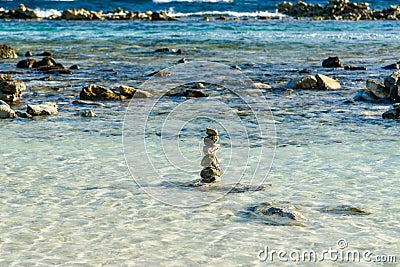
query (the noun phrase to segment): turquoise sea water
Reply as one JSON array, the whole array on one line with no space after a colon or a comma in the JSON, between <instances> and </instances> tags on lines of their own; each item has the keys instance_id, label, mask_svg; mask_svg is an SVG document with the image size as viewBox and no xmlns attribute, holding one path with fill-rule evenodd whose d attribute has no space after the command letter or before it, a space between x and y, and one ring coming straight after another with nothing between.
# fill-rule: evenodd
<instances>
[{"instance_id":1,"label":"turquoise sea water","mask_svg":"<svg viewBox=\"0 0 400 267\"><path fill-rule=\"evenodd\" d=\"M392 72L381 67L398 61L400 42L397 22L300 21L288 19L267 21L220 21L204 22L194 18L186 18L180 21L160 22L132 21L77 22L43 21L0 21L1 42L13 46L21 57L28 50L37 53L47 50L53 52L55 60L67 66L77 64L82 67L73 75L59 75L49 82L39 81L45 75L32 71L12 76L25 80L27 87L21 103L16 109L23 109L26 104L49 100L58 102L60 115L30 119L0 120L2 139L0 150L2 170L0 174L0 266L46 266L53 265L76 266L265 266L271 263L258 260L257 252L267 246L271 249L294 250L312 249L320 252L331 247L336 249L338 239L346 239L349 249L371 251L376 255L396 255L399 261L398 227L400 200L398 194L398 122L381 120L381 114L389 108L390 104L342 103L364 87L367 79L381 80ZM276 130L276 149L271 171L265 181L273 186L266 191L229 194L208 205L192 208L181 208L163 204L142 191L130 175L123 152L122 133L125 112L130 102L106 102L106 107L72 106L83 86L93 83L108 87L121 84L140 86L151 72L174 66L182 56L191 61L207 61L240 66L243 73L254 81L268 83L278 89L291 78L300 76L297 71L305 68L337 78L345 89L331 92L303 91L287 94L277 90L262 90L272 112ZM239 215L249 206L260 202L291 203L299 208L307 220L299 225L276 226ZM201 134L193 130L208 125L203 121L198 125L189 123L180 148L184 156L197 160ZM346 64L367 66L367 71L346 71L320 68L322 59L337 55ZM360 216L323 213L322 208L349 205L369 211L370 215ZM221 135L221 167L227 167L229 160L230 140L228 135ZM159 180L187 181L189 177L174 176L174 168L168 165L158 167L163 174ZM14 70L18 60L0 61L0 71ZM161 106L169 111L183 100L171 97ZM269 119L269 110L259 98L249 104L264 112ZM182 49L184 54L152 52L159 47ZM77 113L92 108L97 118L80 118ZM152 180L158 177L146 177L148 170L138 168L134 170L145 180ZM143 112L144 100L132 101L137 113ZM159 185L158 190L168 195L177 190ZM148 145L150 155L158 152L157 142ZM320 266L337 266L334 261L323 261ZM196 112L189 108L184 116L195 117ZM197 106L207 104L206 99L198 99ZM156 116L155 125L164 121ZM250 144L258 141L250 135ZM256 162L250 161L250 168L255 168ZM138 130L132 122L130 131ZM192 67L187 70L192 73L197 69ZM213 99L225 99L223 94ZM143 140L137 137L137 147ZM275 260L276 265L287 264ZM133 142L130 152L135 153ZM173 196L181 198L179 191ZM362 261L354 265L367 265Z\"/></svg>"}]
</instances>

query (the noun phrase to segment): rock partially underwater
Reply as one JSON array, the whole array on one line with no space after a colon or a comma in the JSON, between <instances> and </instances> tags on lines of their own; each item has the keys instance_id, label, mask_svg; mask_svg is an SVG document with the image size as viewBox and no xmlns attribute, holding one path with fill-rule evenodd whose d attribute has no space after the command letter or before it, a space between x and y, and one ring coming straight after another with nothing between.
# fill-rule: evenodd
<instances>
[{"instance_id":1,"label":"rock partially underwater","mask_svg":"<svg viewBox=\"0 0 400 267\"><path fill-rule=\"evenodd\" d=\"M264 191L271 187L271 184L251 185L247 185L238 183L232 184L226 184L218 182L209 183L207 182L203 182L201 178L193 181L185 182L171 182L165 181L160 184L160 186L167 187L176 187L184 189L192 189L208 191L212 190L215 191L226 191L229 193L241 193L255 191Z\"/></svg>"},{"instance_id":2,"label":"rock partially underwater","mask_svg":"<svg viewBox=\"0 0 400 267\"><path fill-rule=\"evenodd\" d=\"M250 206L244 211L240 211L237 215L244 218L249 219L254 219L259 221L268 225L281 226L298 225L302 225L308 219L302 214L298 208L288 203L275 204L269 203L262 203L255 205Z\"/></svg>"}]
</instances>

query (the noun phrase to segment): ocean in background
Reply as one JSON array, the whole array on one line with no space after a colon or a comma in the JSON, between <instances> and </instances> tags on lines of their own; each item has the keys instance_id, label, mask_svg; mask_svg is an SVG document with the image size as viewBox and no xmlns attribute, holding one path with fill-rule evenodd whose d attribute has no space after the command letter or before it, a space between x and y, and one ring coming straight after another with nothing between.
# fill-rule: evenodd
<instances>
[{"instance_id":1,"label":"ocean in background","mask_svg":"<svg viewBox=\"0 0 400 267\"><path fill-rule=\"evenodd\" d=\"M22 71L15 66L27 51L37 53L52 51L54 59L68 67L75 64L81 67L74 75L53 75L54 81L40 80L48 75L28 70L11 76L23 80L27 86L20 103L14 109L25 109L25 105L54 100L59 106L59 115L31 119L0 120L0 155L2 169L0 173L0 266L244 266L289 265L295 262L260 261L258 252L263 249L292 251L313 250L320 253L330 248L338 249L338 240L346 239L348 250L371 251L373 256L395 254L400 261L398 236L400 231L399 162L399 121L382 119L380 115L392 105L359 102L344 104L370 79L381 81L393 71L381 67L399 61L400 40L399 21L315 21L286 18L279 20L206 21L191 17L176 21L0 21L0 42L15 47L20 59L0 60L0 71ZM111 88L122 84L140 87L154 71L174 67L183 56L190 62L206 61L241 67L241 72L253 81L267 83L278 89L262 89L268 104L256 98L248 104L267 115L266 122L272 112L276 134L274 159L270 173L268 161L260 162L268 183L273 185L265 191L227 194L206 206L185 208L167 205L148 195L136 184L127 167L123 143L123 130L134 133L141 132L134 120L127 124L124 120L128 106L133 107L136 115L145 111L145 98L131 101L105 101L106 107L73 105L83 87L92 83ZM0 1L0 7L10 9L21 3L33 8L62 10L81 7L91 10L122 8L133 10L173 10L184 13L214 11L253 12L260 9L274 12L276 1L191 2L113 1ZM158 138L167 112L183 103L186 98L170 97L160 104L160 112L151 118L153 123L147 151L158 165L160 175L159 184L151 184L162 194L191 203L190 190L168 187L163 182L186 182L198 177L196 172L182 176L172 165L164 164ZM300 91L289 94L279 89L304 68L333 77L341 82L343 91ZM307 219L297 224L285 225L264 218L244 216L249 207L263 202L295 205ZM205 119L186 124L179 138L179 149L200 173L200 145L205 127L218 125ZM228 168L231 157L240 162L240 150L248 146L246 142L232 148L229 135L221 134L220 167ZM368 67L365 71L322 68L321 61L329 56L339 56L344 64ZM251 112L237 100L223 96L212 96L232 105L238 116L251 125ZM368 211L369 215L330 213L325 211L345 205ZM129 166L138 178L149 181L157 179L138 163ZM174 116L174 121L181 122L197 116L194 107ZM128 153L137 154L135 149L143 144L142 136L133 134ZM260 139L253 134L256 128L249 127L249 141L256 150L259 146ZM183 50L183 54L153 52L162 47ZM372 7L385 7L397 1L371 1ZM248 169L258 168L255 154L249 154ZM98 115L94 118L83 118L79 114L90 109ZM336 266L342 262L325 260L319 266ZM207 98L198 98L195 103L200 106L208 105ZM369 264L362 260L348 265L365 266ZM188 72L196 73L197 67L188 64ZM176 138L177 134L169 131L167 138Z\"/></svg>"},{"instance_id":2,"label":"ocean in background","mask_svg":"<svg viewBox=\"0 0 400 267\"><path fill-rule=\"evenodd\" d=\"M258 0L174 0L157 0L113 1L87 0L45 0L47 1L33 0L28 1L0 0L0 8L11 9L22 3L31 8L37 8L46 10L51 9L61 10L79 8L96 11L101 10L112 10L118 7L129 10L138 11L144 11L148 10L157 11L165 11L172 10L181 13L207 12L216 11L247 12L263 11L274 12L278 3L283 1L277 0L270 0L266 1ZM391 5L399 5L398 1L391 0L385 1L372 0L367 2L371 5L371 8L380 9L388 7ZM307 3L325 5L328 1L320 0L308 0ZM356 2L365 2L367 1L353 1ZM294 3L297 1L291 1Z\"/></svg>"}]
</instances>

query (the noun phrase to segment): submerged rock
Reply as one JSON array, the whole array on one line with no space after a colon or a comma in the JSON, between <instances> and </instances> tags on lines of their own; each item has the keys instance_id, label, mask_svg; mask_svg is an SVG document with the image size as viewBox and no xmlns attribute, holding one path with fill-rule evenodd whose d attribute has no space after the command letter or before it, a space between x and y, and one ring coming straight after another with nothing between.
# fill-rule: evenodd
<instances>
[{"instance_id":1,"label":"submerged rock","mask_svg":"<svg viewBox=\"0 0 400 267\"><path fill-rule=\"evenodd\" d=\"M80 113L81 118L82 117L97 117L97 115L91 110L87 110Z\"/></svg>"},{"instance_id":2,"label":"submerged rock","mask_svg":"<svg viewBox=\"0 0 400 267\"><path fill-rule=\"evenodd\" d=\"M357 66L351 65L347 65L343 68L346 70L354 71L359 70L366 70L368 69L364 66Z\"/></svg>"},{"instance_id":3,"label":"submerged rock","mask_svg":"<svg viewBox=\"0 0 400 267\"><path fill-rule=\"evenodd\" d=\"M36 105L32 105L28 104L27 107L27 113L33 116L51 115L55 115L58 114L58 107L56 103L54 102L44 102L44 103Z\"/></svg>"},{"instance_id":4,"label":"submerged rock","mask_svg":"<svg viewBox=\"0 0 400 267\"><path fill-rule=\"evenodd\" d=\"M272 88L272 86L268 84L259 82L255 82L257 83L253 83L252 88L255 89L268 89Z\"/></svg>"},{"instance_id":5,"label":"submerged rock","mask_svg":"<svg viewBox=\"0 0 400 267\"><path fill-rule=\"evenodd\" d=\"M14 110L5 102L1 100L0 101L0 119L16 118L17 116Z\"/></svg>"},{"instance_id":6,"label":"submerged rock","mask_svg":"<svg viewBox=\"0 0 400 267\"><path fill-rule=\"evenodd\" d=\"M326 207L325 207L319 210L322 211L320 212L333 214L340 215L367 215L371 214L370 212L363 210L359 208L347 205L338 205L340 206Z\"/></svg>"},{"instance_id":7,"label":"submerged rock","mask_svg":"<svg viewBox=\"0 0 400 267\"><path fill-rule=\"evenodd\" d=\"M102 107L107 106L103 103L99 102L95 102L83 100L75 100L71 103L74 104L83 105L87 105L102 106Z\"/></svg>"},{"instance_id":8,"label":"submerged rock","mask_svg":"<svg viewBox=\"0 0 400 267\"><path fill-rule=\"evenodd\" d=\"M294 206L286 203L282 204L274 205L271 203L263 203L247 207L246 211L240 212L239 215L248 218L252 219L253 218L261 221L269 225L281 226L290 225L295 225L303 222L307 220L305 216Z\"/></svg>"},{"instance_id":9,"label":"submerged rock","mask_svg":"<svg viewBox=\"0 0 400 267\"><path fill-rule=\"evenodd\" d=\"M18 56L13 48L9 46L4 44L0 44L0 59L14 59L18 58Z\"/></svg>"}]
</instances>

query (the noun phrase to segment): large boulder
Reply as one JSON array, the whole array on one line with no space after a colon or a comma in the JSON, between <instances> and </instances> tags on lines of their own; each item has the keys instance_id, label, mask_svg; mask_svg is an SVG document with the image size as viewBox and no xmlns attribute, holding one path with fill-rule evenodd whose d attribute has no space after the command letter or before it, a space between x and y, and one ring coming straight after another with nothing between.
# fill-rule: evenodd
<instances>
[{"instance_id":1,"label":"large boulder","mask_svg":"<svg viewBox=\"0 0 400 267\"><path fill-rule=\"evenodd\" d=\"M80 99L85 100L122 100L127 98L126 96L122 95L116 93L110 89L106 88L93 84L92 84L88 86L85 86L82 90L80 94Z\"/></svg>"},{"instance_id":2,"label":"large boulder","mask_svg":"<svg viewBox=\"0 0 400 267\"><path fill-rule=\"evenodd\" d=\"M341 85L338 81L327 76L321 74L317 74L315 77L317 81L317 89L322 90L332 90L341 89Z\"/></svg>"},{"instance_id":3,"label":"large boulder","mask_svg":"<svg viewBox=\"0 0 400 267\"><path fill-rule=\"evenodd\" d=\"M33 116L52 115L56 115L58 112L58 107L56 103L52 102L44 102L44 103L36 105L32 105L28 104L27 107L27 113Z\"/></svg>"},{"instance_id":4,"label":"large boulder","mask_svg":"<svg viewBox=\"0 0 400 267\"><path fill-rule=\"evenodd\" d=\"M14 59L18 58L18 57L14 49L14 48L11 47L7 45L3 44L1 44L0 47L0 59Z\"/></svg>"},{"instance_id":5,"label":"large boulder","mask_svg":"<svg viewBox=\"0 0 400 267\"><path fill-rule=\"evenodd\" d=\"M20 100L20 99L22 95L22 91L26 89L26 86L24 82L20 80L16 79L14 79L9 75L0 74L0 100L2 100L8 102L14 102Z\"/></svg>"},{"instance_id":6,"label":"large boulder","mask_svg":"<svg viewBox=\"0 0 400 267\"><path fill-rule=\"evenodd\" d=\"M14 118L18 116L16 114L7 103L1 100L0 101L0 119Z\"/></svg>"}]
</instances>

